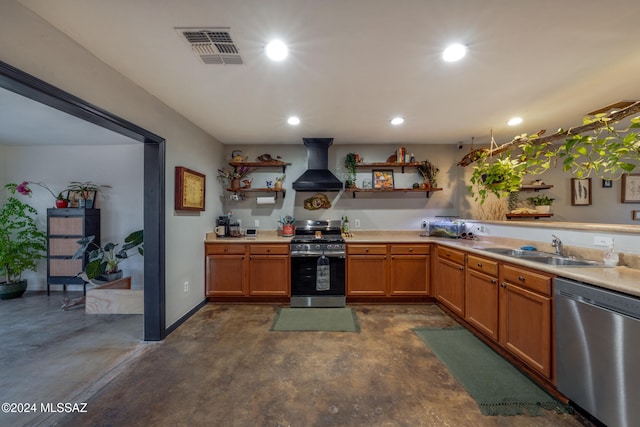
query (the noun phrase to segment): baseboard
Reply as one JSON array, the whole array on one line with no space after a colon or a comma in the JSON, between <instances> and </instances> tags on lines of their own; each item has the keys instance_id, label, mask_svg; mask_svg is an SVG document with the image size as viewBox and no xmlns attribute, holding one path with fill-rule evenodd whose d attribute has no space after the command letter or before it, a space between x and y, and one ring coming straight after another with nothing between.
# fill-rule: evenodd
<instances>
[{"instance_id":1,"label":"baseboard","mask_svg":"<svg viewBox=\"0 0 640 427\"><path fill-rule=\"evenodd\" d=\"M188 312L171 325L165 329L165 338L175 330L198 311L207 304L207 300L204 299Z\"/></svg>"}]
</instances>

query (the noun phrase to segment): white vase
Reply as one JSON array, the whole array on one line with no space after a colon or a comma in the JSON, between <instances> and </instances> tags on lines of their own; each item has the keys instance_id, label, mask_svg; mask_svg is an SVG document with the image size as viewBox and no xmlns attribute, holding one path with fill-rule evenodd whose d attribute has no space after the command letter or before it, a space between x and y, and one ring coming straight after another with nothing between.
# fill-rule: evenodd
<instances>
[{"instance_id":1,"label":"white vase","mask_svg":"<svg viewBox=\"0 0 640 427\"><path fill-rule=\"evenodd\" d=\"M538 205L540 206L536 206L536 211L540 213L549 213L550 211L551 206L549 205Z\"/></svg>"}]
</instances>

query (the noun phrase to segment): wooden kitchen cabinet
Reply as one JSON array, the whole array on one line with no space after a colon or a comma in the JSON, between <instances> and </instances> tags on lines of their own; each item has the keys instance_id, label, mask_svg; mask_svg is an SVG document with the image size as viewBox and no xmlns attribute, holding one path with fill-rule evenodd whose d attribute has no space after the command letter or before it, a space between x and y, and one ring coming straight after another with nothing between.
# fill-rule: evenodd
<instances>
[{"instance_id":1,"label":"wooden kitchen cabinet","mask_svg":"<svg viewBox=\"0 0 640 427\"><path fill-rule=\"evenodd\" d=\"M502 346L533 369L548 379L552 379L552 283L553 276L540 272L529 270L521 266L506 264L502 264L500 275L499 305L500 309L499 341Z\"/></svg>"},{"instance_id":2,"label":"wooden kitchen cabinet","mask_svg":"<svg viewBox=\"0 0 640 427\"><path fill-rule=\"evenodd\" d=\"M497 261L470 254L467 254L467 263L465 287L465 320L479 331L497 342L499 338L499 279L498 274L499 270Z\"/></svg>"},{"instance_id":3,"label":"wooden kitchen cabinet","mask_svg":"<svg viewBox=\"0 0 640 427\"><path fill-rule=\"evenodd\" d=\"M249 295L260 296L290 296L290 271L289 248L288 244L258 244L249 246Z\"/></svg>"},{"instance_id":4,"label":"wooden kitchen cabinet","mask_svg":"<svg viewBox=\"0 0 640 427\"><path fill-rule=\"evenodd\" d=\"M460 317L464 318L465 308L465 260L466 256L464 252L452 249L442 246L437 246L437 254L435 284L435 295L437 300Z\"/></svg>"},{"instance_id":5,"label":"wooden kitchen cabinet","mask_svg":"<svg viewBox=\"0 0 640 427\"><path fill-rule=\"evenodd\" d=\"M346 287L348 296L385 296L387 293L387 245L355 245L349 244L347 247L347 280Z\"/></svg>"},{"instance_id":6,"label":"wooden kitchen cabinet","mask_svg":"<svg viewBox=\"0 0 640 427\"><path fill-rule=\"evenodd\" d=\"M430 291L430 245L424 244L396 244L389 247L390 256L389 271L389 294L393 296L401 296L428 295Z\"/></svg>"},{"instance_id":7,"label":"wooden kitchen cabinet","mask_svg":"<svg viewBox=\"0 0 640 427\"><path fill-rule=\"evenodd\" d=\"M248 294L248 269L246 251L246 245L240 244L205 244L205 280L206 284L205 295L209 297L218 296L243 296Z\"/></svg>"}]
</instances>

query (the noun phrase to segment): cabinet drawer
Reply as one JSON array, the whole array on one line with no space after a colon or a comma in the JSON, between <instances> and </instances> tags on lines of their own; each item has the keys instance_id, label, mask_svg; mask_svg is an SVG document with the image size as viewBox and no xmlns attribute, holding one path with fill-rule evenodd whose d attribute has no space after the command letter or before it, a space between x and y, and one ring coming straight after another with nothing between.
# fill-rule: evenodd
<instances>
[{"instance_id":1,"label":"cabinet drawer","mask_svg":"<svg viewBox=\"0 0 640 427\"><path fill-rule=\"evenodd\" d=\"M213 254L232 254L236 255L245 253L245 244L233 244L224 243L220 244L206 244L206 255Z\"/></svg>"},{"instance_id":2,"label":"cabinet drawer","mask_svg":"<svg viewBox=\"0 0 640 427\"><path fill-rule=\"evenodd\" d=\"M82 263L81 259L74 260L70 259L49 259L49 276L74 276L83 270Z\"/></svg>"},{"instance_id":3,"label":"cabinet drawer","mask_svg":"<svg viewBox=\"0 0 640 427\"><path fill-rule=\"evenodd\" d=\"M503 267L503 279L506 281L531 290L547 296L551 296L552 280L552 276L547 275L540 273L522 269L522 267L505 264Z\"/></svg>"},{"instance_id":4,"label":"cabinet drawer","mask_svg":"<svg viewBox=\"0 0 640 427\"><path fill-rule=\"evenodd\" d=\"M348 254L353 255L360 255L375 254L379 255L382 254L386 254L386 245L348 245L347 250Z\"/></svg>"},{"instance_id":5,"label":"cabinet drawer","mask_svg":"<svg viewBox=\"0 0 640 427\"><path fill-rule=\"evenodd\" d=\"M481 272L491 276L498 277L498 262L485 258L479 257L469 254L467 260L467 266L471 269Z\"/></svg>"},{"instance_id":6,"label":"cabinet drawer","mask_svg":"<svg viewBox=\"0 0 640 427\"><path fill-rule=\"evenodd\" d=\"M420 255L429 254L430 250L429 245L393 245L390 249L390 254Z\"/></svg>"},{"instance_id":7,"label":"cabinet drawer","mask_svg":"<svg viewBox=\"0 0 640 427\"><path fill-rule=\"evenodd\" d=\"M49 256L73 256L80 246L76 241L80 239L77 237L72 238L49 238Z\"/></svg>"},{"instance_id":8,"label":"cabinet drawer","mask_svg":"<svg viewBox=\"0 0 640 427\"><path fill-rule=\"evenodd\" d=\"M83 226L84 218L80 217L49 217L49 235L68 235L83 236Z\"/></svg>"},{"instance_id":9,"label":"cabinet drawer","mask_svg":"<svg viewBox=\"0 0 640 427\"><path fill-rule=\"evenodd\" d=\"M264 244L266 245L250 245L250 254L262 254L269 255L274 254L281 255L285 255L289 254L289 245L270 245Z\"/></svg>"},{"instance_id":10,"label":"cabinet drawer","mask_svg":"<svg viewBox=\"0 0 640 427\"><path fill-rule=\"evenodd\" d=\"M462 265L464 264L465 257L465 253L460 251L441 246L438 246L438 257L443 258Z\"/></svg>"}]
</instances>

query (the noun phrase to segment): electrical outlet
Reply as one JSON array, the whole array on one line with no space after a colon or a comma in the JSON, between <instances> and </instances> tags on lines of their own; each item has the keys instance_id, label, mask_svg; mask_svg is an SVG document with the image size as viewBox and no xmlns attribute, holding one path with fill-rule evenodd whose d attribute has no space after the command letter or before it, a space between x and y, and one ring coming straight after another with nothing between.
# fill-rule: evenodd
<instances>
[{"instance_id":1,"label":"electrical outlet","mask_svg":"<svg viewBox=\"0 0 640 427\"><path fill-rule=\"evenodd\" d=\"M425 220L424 219L421 223L421 229L427 229L428 227L428 222Z\"/></svg>"},{"instance_id":2,"label":"electrical outlet","mask_svg":"<svg viewBox=\"0 0 640 427\"><path fill-rule=\"evenodd\" d=\"M594 245L596 246L609 247L613 242L613 238L609 236L594 236Z\"/></svg>"},{"instance_id":3,"label":"electrical outlet","mask_svg":"<svg viewBox=\"0 0 640 427\"><path fill-rule=\"evenodd\" d=\"M360 219L355 219L354 224L355 228L360 228L361 224L360 223Z\"/></svg>"},{"instance_id":4,"label":"electrical outlet","mask_svg":"<svg viewBox=\"0 0 640 427\"><path fill-rule=\"evenodd\" d=\"M259 228L260 224L260 221L257 219L255 219L254 222L254 226L257 228Z\"/></svg>"},{"instance_id":5,"label":"electrical outlet","mask_svg":"<svg viewBox=\"0 0 640 427\"><path fill-rule=\"evenodd\" d=\"M184 291L185 293L189 292L189 281L185 281L184 284Z\"/></svg>"}]
</instances>

